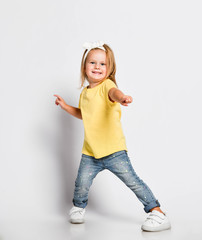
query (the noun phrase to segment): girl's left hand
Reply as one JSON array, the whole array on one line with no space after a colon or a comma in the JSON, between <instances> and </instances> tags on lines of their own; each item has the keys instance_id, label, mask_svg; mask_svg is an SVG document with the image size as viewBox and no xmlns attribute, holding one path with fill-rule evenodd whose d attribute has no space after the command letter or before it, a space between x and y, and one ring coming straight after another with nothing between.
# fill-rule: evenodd
<instances>
[{"instance_id":1,"label":"girl's left hand","mask_svg":"<svg viewBox=\"0 0 202 240\"><path fill-rule=\"evenodd\" d=\"M125 95L124 95L121 100L120 103L120 104L124 106L128 106L128 104L132 103L133 100L131 96Z\"/></svg>"}]
</instances>

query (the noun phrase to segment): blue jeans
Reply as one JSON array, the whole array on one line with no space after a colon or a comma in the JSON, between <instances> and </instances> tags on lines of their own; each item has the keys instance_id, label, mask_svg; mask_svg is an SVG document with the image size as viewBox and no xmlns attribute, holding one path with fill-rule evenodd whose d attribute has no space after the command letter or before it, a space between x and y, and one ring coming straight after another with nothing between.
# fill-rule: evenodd
<instances>
[{"instance_id":1,"label":"blue jeans","mask_svg":"<svg viewBox=\"0 0 202 240\"><path fill-rule=\"evenodd\" d=\"M82 208L86 208L88 201L88 193L94 179L98 173L106 169L112 172L130 188L134 192L137 197L142 203L144 207L145 212L148 213L152 208L156 207L160 207L158 200L157 201L152 192L148 186L138 177L134 170L132 166L129 158L126 151L123 150L104 157L103 158L95 159L94 157L83 154L82 155L77 177L75 182L75 186L73 202L74 206Z\"/></svg>"}]
</instances>

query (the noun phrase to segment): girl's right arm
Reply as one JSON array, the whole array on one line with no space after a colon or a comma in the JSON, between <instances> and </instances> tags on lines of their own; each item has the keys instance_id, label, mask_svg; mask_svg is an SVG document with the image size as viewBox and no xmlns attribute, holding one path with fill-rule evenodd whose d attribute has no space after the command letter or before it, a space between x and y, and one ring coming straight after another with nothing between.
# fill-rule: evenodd
<instances>
[{"instance_id":1,"label":"girl's right arm","mask_svg":"<svg viewBox=\"0 0 202 240\"><path fill-rule=\"evenodd\" d=\"M80 111L80 109L69 105L65 103L64 99L62 98L58 95L53 95L58 98L56 99L55 103L56 105L60 105L61 108L73 116L78 118L81 119L82 119L81 109Z\"/></svg>"}]
</instances>

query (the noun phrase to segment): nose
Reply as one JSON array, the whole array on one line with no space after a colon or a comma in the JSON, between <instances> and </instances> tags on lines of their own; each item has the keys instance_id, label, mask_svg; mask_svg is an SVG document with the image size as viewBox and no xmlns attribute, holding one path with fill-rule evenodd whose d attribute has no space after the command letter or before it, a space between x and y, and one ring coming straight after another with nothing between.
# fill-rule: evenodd
<instances>
[{"instance_id":1,"label":"nose","mask_svg":"<svg viewBox=\"0 0 202 240\"><path fill-rule=\"evenodd\" d=\"M99 65L98 62L95 66L96 69L99 69Z\"/></svg>"}]
</instances>

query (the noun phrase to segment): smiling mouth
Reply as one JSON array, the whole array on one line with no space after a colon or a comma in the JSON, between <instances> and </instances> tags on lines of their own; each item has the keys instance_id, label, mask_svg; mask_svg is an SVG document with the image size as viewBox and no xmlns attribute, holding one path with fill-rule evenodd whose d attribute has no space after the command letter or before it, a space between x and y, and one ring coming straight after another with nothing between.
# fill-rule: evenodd
<instances>
[{"instance_id":1,"label":"smiling mouth","mask_svg":"<svg viewBox=\"0 0 202 240\"><path fill-rule=\"evenodd\" d=\"M99 72L92 71L93 74L101 74L103 73Z\"/></svg>"}]
</instances>

